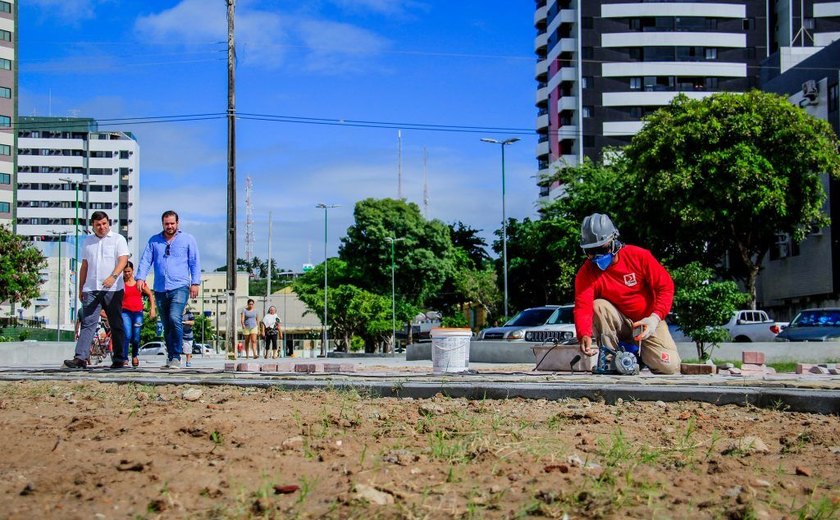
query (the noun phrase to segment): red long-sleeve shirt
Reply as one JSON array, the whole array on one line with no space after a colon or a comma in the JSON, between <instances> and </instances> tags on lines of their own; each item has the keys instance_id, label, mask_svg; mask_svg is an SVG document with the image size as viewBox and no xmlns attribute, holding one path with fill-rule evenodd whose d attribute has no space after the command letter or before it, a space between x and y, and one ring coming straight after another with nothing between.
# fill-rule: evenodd
<instances>
[{"instance_id":1,"label":"red long-sleeve shirt","mask_svg":"<svg viewBox=\"0 0 840 520\"><path fill-rule=\"evenodd\" d=\"M624 245L617 254L616 260L606 271L602 271L592 262L587 260L577 273L575 281L575 300L574 319L578 337L591 336L593 319L593 304L595 299L604 299L610 302L625 316L635 322L655 313L663 320L671 310L674 292L673 280L665 269L653 256L650 251L636 246Z\"/></svg>"}]
</instances>

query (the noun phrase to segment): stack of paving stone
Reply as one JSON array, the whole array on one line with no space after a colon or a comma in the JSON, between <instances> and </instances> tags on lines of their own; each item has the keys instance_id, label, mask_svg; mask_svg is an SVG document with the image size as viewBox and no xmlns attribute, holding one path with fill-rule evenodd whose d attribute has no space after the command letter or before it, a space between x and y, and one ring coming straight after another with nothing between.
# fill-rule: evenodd
<instances>
[{"instance_id":1,"label":"stack of paving stone","mask_svg":"<svg viewBox=\"0 0 840 520\"><path fill-rule=\"evenodd\" d=\"M796 369L796 374L836 375L840 375L840 369L838 369L836 364L832 363L828 364L808 364L798 363Z\"/></svg>"},{"instance_id":2,"label":"stack of paving stone","mask_svg":"<svg viewBox=\"0 0 840 520\"><path fill-rule=\"evenodd\" d=\"M312 373L347 373L356 371L356 365L351 363L301 363L289 364L246 362L229 362L225 362L225 372L270 372L274 373L279 372Z\"/></svg>"}]
</instances>

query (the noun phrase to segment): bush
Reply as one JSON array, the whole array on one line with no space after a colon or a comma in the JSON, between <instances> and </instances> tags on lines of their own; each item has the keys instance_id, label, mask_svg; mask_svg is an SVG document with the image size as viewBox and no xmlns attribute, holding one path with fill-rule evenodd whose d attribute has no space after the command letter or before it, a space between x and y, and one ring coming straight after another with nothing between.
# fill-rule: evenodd
<instances>
[{"instance_id":1,"label":"bush","mask_svg":"<svg viewBox=\"0 0 840 520\"><path fill-rule=\"evenodd\" d=\"M350 346L350 352L356 352L363 351L365 347L364 340L358 336L353 335L351 339Z\"/></svg>"},{"instance_id":2,"label":"bush","mask_svg":"<svg viewBox=\"0 0 840 520\"><path fill-rule=\"evenodd\" d=\"M442 319L442 327L453 328L468 328L469 324L466 318L463 314L458 313L453 316L447 316Z\"/></svg>"},{"instance_id":3,"label":"bush","mask_svg":"<svg viewBox=\"0 0 840 520\"><path fill-rule=\"evenodd\" d=\"M18 334L19 341L25 341L30 337L30 333L29 331L24 329Z\"/></svg>"}]
</instances>

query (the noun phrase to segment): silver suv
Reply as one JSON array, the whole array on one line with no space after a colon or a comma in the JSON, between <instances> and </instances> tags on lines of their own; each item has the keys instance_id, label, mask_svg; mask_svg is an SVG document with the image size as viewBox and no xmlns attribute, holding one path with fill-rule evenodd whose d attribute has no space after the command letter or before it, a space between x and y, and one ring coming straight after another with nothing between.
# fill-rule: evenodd
<instances>
[{"instance_id":1,"label":"silver suv","mask_svg":"<svg viewBox=\"0 0 840 520\"><path fill-rule=\"evenodd\" d=\"M548 305L523 310L503 326L485 329L479 333L478 340L497 340L541 342L551 339L570 339L574 337L573 311L574 305Z\"/></svg>"}]
</instances>

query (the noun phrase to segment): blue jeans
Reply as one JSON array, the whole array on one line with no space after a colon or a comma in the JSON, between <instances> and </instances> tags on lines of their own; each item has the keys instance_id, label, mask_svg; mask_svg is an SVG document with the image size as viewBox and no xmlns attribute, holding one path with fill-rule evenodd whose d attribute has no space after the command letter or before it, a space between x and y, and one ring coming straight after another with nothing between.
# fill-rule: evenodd
<instances>
[{"instance_id":1,"label":"blue jeans","mask_svg":"<svg viewBox=\"0 0 840 520\"><path fill-rule=\"evenodd\" d=\"M136 357L140 346L141 330L144 319L143 311L133 311L123 310L122 315L123 327L125 331L126 339L123 346L124 358L129 358L129 346L132 357Z\"/></svg>"},{"instance_id":2,"label":"blue jeans","mask_svg":"<svg viewBox=\"0 0 840 520\"><path fill-rule=\"evenodd\" d=\"M183 348L183 336L182 316L189 297L189 286L179 288L162 292L155 291L155 297L159 313L163 326L164 338L167 348L168 360L178 359L179 361Z\"/></svg>"}]
</instances>

